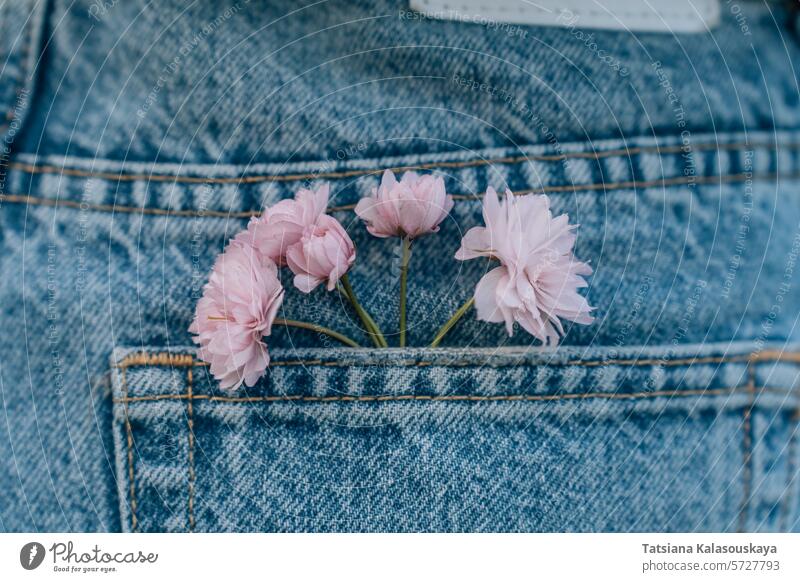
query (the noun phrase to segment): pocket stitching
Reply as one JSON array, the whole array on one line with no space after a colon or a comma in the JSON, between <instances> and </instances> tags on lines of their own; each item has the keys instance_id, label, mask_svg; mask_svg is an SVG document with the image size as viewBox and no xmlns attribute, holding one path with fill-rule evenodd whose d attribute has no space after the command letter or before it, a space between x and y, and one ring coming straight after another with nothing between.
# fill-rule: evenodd
<instances>
[{"instance_id":1,"label":"pocket stitching","mask_svg":"<svg viewBox=\"0 0 800 582\"><path fill-rule=\"evenodd\" d=\"M316 396L289 395L279 396L231 397L202 394L159 394L155 395L113 399L114 403L125 404L169 400L200 400L216 403L301 402L317 403L358 402L388 402L409 401L502 402L506 401L537 402L563 401L588 399L629 400L663 397L704 396L718 396L722 395L771 393L785 395L788 389L773 387L761 387L755 390L746 385L723 388L705 389L671 390L644 392L620 393L593 392L569 394L509 395L412 395Z\"/></svg>"},{"instance_id":2,"label":"pocket stitching","mask_svg":"<svg viewBox=\"0 0 800 582\"><path fill-rule=\"evenodd\" d=\"M124 402L124 412L126 431L128 468L129 486L128 499L131 512L131 532L135 532L138 524L136 515L137 507L135 488L135 476L133 452L133 432L128 412L128 402ZM122 387L124 396L127 401L128 395L127 370L123 368L121 373L122 375Z\"/></svg>"},{"instance_id":3,"label":"pocket stitching","mask_svg":"<svg viewBox=\"0 0 800 582\"><path fill-rule=\"evenodd\" d=\"M685 365L746 362L775 362L782 361L800 363L800 352L785 352L778 350L766 350L747 354L723 356L694 357L665 360L649 358L639 359L569 360L563 363L551 364L544 362L540 365L599 367L607 365L618 365L636 367L655 365L667 367ZM138 366L173 367L208 367L207 363L196 359L193 353L165 352L138 352L127 355L119 362L112 363L112 367L121 369ZM272 360L269 366L288 367L305 367L318 366L341 367L365 367L382 364L379 360L353 363L333 360L311 359L313 360ZM505 366L492 366L491 364L462 361L453 361L442 365L449 367L516 367L520 365L518 362L510 363ZM432 361L424 361L410 362L405 360L390 363L391 367L425 367L439 365Z\"/></svg>"},{"instance_id":4,"label":"pocket stitching","mask_svg":"<svg viewBox=\"0 0 800 582\"><path fill-rule=\"evenodd\" d=\"M193 532L195 527L194 508L195 478L194 446L195 446L193 429L194 425L193 414L193 373L190 366L187 371L187 415L188 437L188 504L188 531Z\"/></svg>"}]
</instances>

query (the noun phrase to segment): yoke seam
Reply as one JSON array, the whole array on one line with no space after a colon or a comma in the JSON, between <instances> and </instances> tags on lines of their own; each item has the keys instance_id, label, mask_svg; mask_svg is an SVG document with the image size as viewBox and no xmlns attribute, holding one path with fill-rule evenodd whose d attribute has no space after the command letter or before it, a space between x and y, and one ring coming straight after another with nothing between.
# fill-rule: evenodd
<instances>
[{"instance_id":1,"label":"yoke seam","mask_svg":"<svg viewBox=\"0 0 800 582\"><path fill-rule=\"evenodd\" d=\"M144 207L89 203L70 199L50 198L18 194L0 194L0 203L36 205L115 213L182 217L244 219L260 216L264 210L230 211L207 209L174 209L155 207ZM629 181L625 182L545 186L514 191L515 196L533 193L557 193L601 190L606 191L629 189L676 186L694 184L718 184L752 181L772 181L782 179L800 179L800 171L784 174L772 173L756 174L748 173L706 176L695 176L664 178L647 181ZM453 199L457 201L481 201L484 194L452 194ZM354 211L356 203L349 204L329 206L326 212Z\"/></svg>"},{"instance_id":2,"label":"yoke seam","mask_svg":"<svg viewBox=\"0 0 800 582\"><path fill-rule=\"evenodd\" d=\"M538 154L458 161L447 161L338 171L317 173L312 172L293 174L259 174L234 177L222 177L184 176L176 174L150 174L144 173L132 174L87 170L64 166L60 167L50 164L39 165L22 162L11 162L9 168L32 174L61 174L79 177L89 177L119 181L160 181L186 183L236 184L266 182L286 182L334 178L343 178L379 174L387 170L395 172L417 170L428 170L442 168L464 168L485 166L494 164L513 165L529 162L559 162L570 159L603 159L613 157L656 153L663 154L682 153L686 150L684 145L672 145L668 146L641 146L630 148L621 148L597 152L565 152L561 154ZM703 143L690 146L693 151L729 151L754 150L800 149L800 143L777 144L772 142L758 143L737 142L730 144Z\"/></svg>"}]
</instances>

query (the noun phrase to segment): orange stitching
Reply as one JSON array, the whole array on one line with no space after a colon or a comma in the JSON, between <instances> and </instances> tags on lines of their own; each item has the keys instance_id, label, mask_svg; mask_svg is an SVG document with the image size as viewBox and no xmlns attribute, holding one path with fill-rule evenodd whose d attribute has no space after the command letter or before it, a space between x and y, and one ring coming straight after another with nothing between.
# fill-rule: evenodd
<instances>
[{"instance_id":1,"label":"orange stitching","mask_svg":"<svg viewBox=\"0 0 800 582\"><path fill-rule=\"evenodd\" d=\"M208 177L159 174L128 174L87 170L49 165L38 165L19 162L10 163L9 168L33 174L54 173L79 177L91 177L119 181L170 181L188 183L234 184L266 182L286 182L318 179L345 178L383 173L386 169L396 172L411 170L430 170L440 168L464 168L498 164L517 164L535 161L558 162L568 159L601 159L610 157L638 155L644 153L670 154L683 152L685 147L678 145L672 146L645 146L596 152L569 152L553 155L508 156L499 158L446 162L437 162L372 169L351 170L321 173L254 175L235 177ZM756 149L776 150L780 148L789 149L800 149L800 144L749 143L719 144L709 143L692 145L693 151L730 151Z\"/></svg>"},{"instance_id":2,"label":"orange stitching","mask_svg":"<svg viewBox=\"0 0 800 582\"><path fill-rule=\"evenodd\" d=\"M754 180L773 180L779 178L795 178L800 177L800 172L786 174L768 173L758 175L738 174L703 176L685 176L669 178L663 178L646 181L631 181L610 183L580 184L572 184L560 186L545 186L541 188L536 188L516 191L515 194L522 195L530 193L571 192L585 190L605 190L628 189L695 184L723 183ZM476 196L466 195L453 195L454 200L457 196L461 199Z\"/></svg>"},{"instance_id":3,"label":"orange stitching","mask_svg":"<svg viewBox=\"0 0 800 582\"><path fill-rule=\"evenodd\" d=\"M123 393L126 400L124 408L125 421L127 441L127 450L129 485L129 492L131 512L131 532L135 532L137 525L137 520L136 513L137 505L135 493L135 480L133 450L133 441L132 428L129 417L128 410L128 390L126 369L122 369L122 377Z\"/></svg>"},{"instance_id":4,"label":"orange stitching","mask_svg":"<svg viewBox=\"0 0 800 582\"><path fill-rule=\"evenodd\" d=\"M744 410L743 427L743 449L744 453L743 462L743 488L744 496L740 510L738 531L741 533L745 531L747 518L752 494L752 451L753 443L751 420L753 410L755 403L756 392L755 383L755 368L751 362L747 369L748 378L747 391L750 395L750 399L748 405Z\"/></svg>"},{"instance_id":5,"label":"orange stitching","mask_svg":"<svg viewBox=\"0 0 800 582\"><path fill-rule=\"evenodd\" d=\"M185 217L204 217L247 218L261 214L261 211L229 212L210 210L184 210L122 206L118 206L110 204L90 204L68 199L51 199L24 195L0 194L0 202L19 204L27 204L52 207L63 207L73 209L103 212L123 213Z\"/></svg>"},{"instance_id":6,"label":"orange stitching","mask_svg":"<svg viewBox=\"0 0 800 582\"><path fill-rule=\"evenodd\" d=\"M123 368L131 365L156 366L190 366L194 364L194 356L191 354L167 352L150 353L144 352L139 352L125 357L120 364L114 364L113 367Z\"/></svg>"},{"instance_id":7,"label":"orange stitching","mask_svg":"<svg viewBox=\"0 0 800 582\"><path fill-rule=\"evenodd\" d=\"M766 350L757 353L728 356L685 358L670 360L648 359L572 360L562 363L551 363L543 362L535 365L575 366L596 367L611 365L641 366L656 365L667 367L683 365L695 365L713 363L755 362L786 361L800 364L800 352L782 352L778 350ZM116 368L125 368L133 366L200 366L207 367L207 363L196 360L192 354L184 353L162 352L157 353L137 352L124 357L121 362L112 365ZM315 366L342 367L360 367L378 365L383 363L360 362L356 363L315 359L313 360L270 361L271 367ZM437 365L430 361L409 362L400 361L389 364L392 367L425 367ZM489 364L478 362L457 361L440 365L447 367L481 367ZM519 363L509 362L508 366L513 367L519 366Z\"/></svg>"},{"instance_id":8,"label":"orange stitching","mask_svg":"<svg viewBox=\"0 0 800 582\"><path fill-rule=\"evenodd\" d=\"M775 362L782 361L796 363L800 363L800 352L785 352L773 349L774 350L765 350L752 354L750 361L755 362Z\"/></svg>"},{"instance_id":9,"label":"orange stitching","mask_svg":"<svg viewBox=\"0 0 800 582\"><path fill-rule=\"evenodd\" d=\"M242 211L198 210L185 210L111 205L112 204L90 204L68 199L55 199L13 194L0 194L0 202L15 204L25 204L118 213L200 218L208 217L245 219L262 214L260 210ZM571 192L601 190L605 191L623 189L629 189L696 184L731 183L754 180L800 179L800 172L785 174L769 173L760 175L740 174L709 176L696 176L669 178L639 182L635 181L611 183L582 184L574 184L559 186L548 186L516 191L515 194ZM482 198L482 194L454 194L453 199L465 201L470 200L478 201ZM355 203L329 207L327 212L349 211L355 209Z\"/></svg>"},{"instance_id":10,"label":"orange stitching","mask_svg":"<svg viewBox=\"0 0 800 582\"><path fill-rule=\"evenodd\" d=\"M657 358L645 359L617 359L590 361L583 361L579 360L569 361L564 365L571 365L591 367L597 367L607 365L622 365L639 366L652 365L661 366L694 365L714 363L725 363L746 362L751 360L752 355L748 354L733 356L704 357L676 359L672 360L661 360Z\"/></svg>"},{"instance_id":11,"label":"orange stitching","mask_svg":"<svg viewBox=\"0 0 800 582\"><path fill-rule=\"evenodd\" d=\"M522 395L497 395L493 396L465 395L384 395L354 396L288 396L236 397L217 396L204 394L194 394L190 400L203 400L211 402L236 403L279 402L307 402L314 403L345 402L445 401L468 402L503 402L507 401L540 402L592 399L640 399L673 396L714 396L749 391L749 388L735 387L731 388L683 390L624 393L612 393L596 392L569 394ZM184 400L188 398L187 394L161 394L157 395L114 399L115 403L126 403L168 400Z\"/></svg>"},{"instance_id":12,"label":"orange stitching","mask_svg":"<svg viewBox=\"0 0 800 582\"><path fill-rule=\"evenodd\" d=\"M188 495L188 507L189 531L194 531L195 524L194 513L194 495L195 477L194 454L193 414L193 393L192 388L193 378L192 367L187 369L187 413L188 435L188 462L189 472Z\"/></svg>"}]
</instances>

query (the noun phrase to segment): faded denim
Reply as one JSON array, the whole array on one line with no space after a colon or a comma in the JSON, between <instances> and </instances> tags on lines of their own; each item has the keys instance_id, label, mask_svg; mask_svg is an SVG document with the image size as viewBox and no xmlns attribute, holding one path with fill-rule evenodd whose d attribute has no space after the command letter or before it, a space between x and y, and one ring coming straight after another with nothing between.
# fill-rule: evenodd
<instances>
[{"instance_id":1,"label":"faded denim","mask_svg":"<svg viewBox=\"0 0 800 582\"><path fill-rule=\"evenodd\" d=\"M98 531L800 531L799 369L800 107L796 66L800 53L793 15L774 3L741 2L749 32L727 11L719 28L697 36L593 32L597 47L619 59L629 74L612 70L575 30L527 27L516 37L475 24L406 19L402 3L333 2L314 8L288 2L240 3L235 10L209 1L179 6L29 0L0 7L0 103L7 114L0 209L0 304L6 333L0 334L0 529ZM487 186L548 193L555 209L580 224L576 254L595 268L587 293L599 319L591 326L569 326L561 348L544 351L520 330L510 339L501 327L465 318L438 349L343 349L305 331L278 329L268 341L276 364L255 388L222 394L194 354L187 328L213 259L250 216L304 186L330 181L333 211L352 235L359 253L351 278L361 298L387 333L396 329L399 244L372 238L356 220L351 207L377 183L382 168L421 167L443 176L457 203L439 233L414 244L409 282L409 346L423 346L470 293L488 265L453 260L463 230L480 223L480 196ZM336 296L319 290L306 297L288 287L283 316L325 324L368 344L356 320Z\"/></svg>"},{"instance_id":2,"label":"faded denim","mask_svg":"<svg viewBox=\"0 0 800 582\"><path fill-rule=\"evenodd\" d=\"M787 480L793 460L782 448L793 440L797 397L787 388L798 383L797 356L769 348L753 356L751 344L711 344L699 349L624 349L611 361L605 349L565 348L554 351L507 348L491 351L480 349L406 350L299 349L275 351L275 363L265 382L245 393L220 393L206 368L182 350L151 352L118 350L115 361L115 439L122 454L116 458L126 531L474 531L715 530L788 530L798 513L796 487ZM743 445L751 460L743 466Z\"/></svg>"}]
</instances>

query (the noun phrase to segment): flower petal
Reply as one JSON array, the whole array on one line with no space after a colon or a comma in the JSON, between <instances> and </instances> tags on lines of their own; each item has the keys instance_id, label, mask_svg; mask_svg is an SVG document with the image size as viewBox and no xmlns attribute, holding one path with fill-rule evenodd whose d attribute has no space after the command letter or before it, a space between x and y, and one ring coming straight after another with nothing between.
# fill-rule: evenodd
<instances>
[{"instance_id":1,"label":"flower petal","mask_svg":"<svg viewBox=\"0 0 800 582\"><path fill-rule=\"evenodd\" d=\"M509 278L507 271L504 267L497 267L484 275L476 286L474 295L476 312L479 320L495 323L503 322L505 319L498 302L498 287Z\"/></svg>"}]
</instances>

